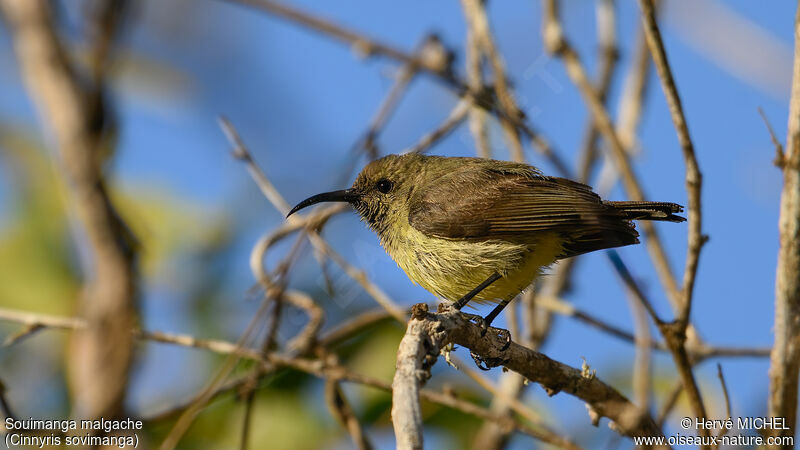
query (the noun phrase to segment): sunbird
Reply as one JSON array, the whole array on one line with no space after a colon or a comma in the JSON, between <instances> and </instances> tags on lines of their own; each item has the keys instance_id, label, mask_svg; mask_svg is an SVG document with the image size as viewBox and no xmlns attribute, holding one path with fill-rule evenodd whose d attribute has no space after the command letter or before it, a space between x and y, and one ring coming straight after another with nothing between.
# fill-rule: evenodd
<instances>
[{"instance_id":1,"label":"sunbird","mask_svg":"<svg viewBox=\"0 0 800 450\"><path fill-rule=\"evenodd\" d=\"M683 206L674 203L642 201L604 201L587 185L563 178L543 175L540 170L527 164L471 157L443 157L410 153L402 155L389 155L371 162L362 169L351 188L314 195L298 203L287 216L319 202L346 202L352 205L366 224L377 234L384 249L412 280L438 297L455 302L455 308L460 309L472 300L498 305L483 319L487 327L511 300L532 284L535 278L556 261L589 252L640 243L632 220L649 220L682 222L687 219L674 214L683 212Z\"/></svg>"}]
</instances>

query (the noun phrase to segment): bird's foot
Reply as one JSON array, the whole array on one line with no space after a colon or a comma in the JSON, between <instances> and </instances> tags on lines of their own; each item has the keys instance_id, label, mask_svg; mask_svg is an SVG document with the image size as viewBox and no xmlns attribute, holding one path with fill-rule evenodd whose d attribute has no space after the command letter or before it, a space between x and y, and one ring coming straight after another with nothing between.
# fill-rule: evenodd
<instances>
[{"instance_id":1,"label":"bird's foot","mask_svg":"<svg viewBox=\"0 0 800 450\"><path fill-rule=\"evenodd\" d=\"M511 340L511 336L508 330L500 328L491 327L489 322L484 318L480 316L466 313L461 313L468 317L469 321L477 325L481 328L481 337L484 337L490 329L493 334L504 341L501 351L505 351L510 346Z\"/></svg>"},{"instance_id":2,"label":"bird's foot","mask_svg":"<svg viewBox=\"0 0 800 450\"><path fill-rule=\"evenodd\" d=\"M501 351L507 350L511 342L511 336L508 330L499 328L491 327L487 321L482 316L465 313L461 313L466 316L468 320L481 328L481 337L485 336L490 330L492 334L505 342L499 350ZM471 351L470 355L473 359L477 367L482 370L487 371L494 367L500 366L506 363L507 359L503 358L485 358Z\"/></svg>"},{"instance_id":3,"label":"bird's foot","mask_svg":"<svg viewBox=\"0 0 800 450\"><path fill-rule=\"evenodd\" d=\"M487 327L498 337L504 341L504 343L500 350L500 351L504 351L508 349L510 345L511 341L511 336L509 331L505 329L492 327Z\"/></svg>"},{"instance_id":4,"label":"bird's foot","mask_svg":"<svg viewBox=\"0 0 800 450\"><path fill-rule=\"evenodd\" d=\"M481 335L483 338L487 332L489 327L487 323L484 318L479 315L471 314L462 312L461 314L465 316L468 320L476 325L481 328Z\"/></svg>"},{"instance_id":5,"label":"bird's foot","mask_svg":"<svg viewBox=\"0 0 800 450\"><path fill-rule=\"evenodd\" d=\"M470 355L473 359L475 363L478 368L484 371L489 371L491 368L501 366L507 363L509 359L503 358L485 358L479 355L472 351L470 351Z\"/></svg>"}]
</instances>

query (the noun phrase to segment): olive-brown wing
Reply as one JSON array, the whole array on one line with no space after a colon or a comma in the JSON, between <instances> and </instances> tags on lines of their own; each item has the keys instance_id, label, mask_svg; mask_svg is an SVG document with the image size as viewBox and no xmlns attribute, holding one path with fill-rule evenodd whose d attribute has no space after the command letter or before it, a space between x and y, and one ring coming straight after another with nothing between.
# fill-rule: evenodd
<instances>
[{"instance_id":1,"label":"olive-brown wing","mask_svg":"<svg viewBox=\"0 0 800 450\"><path fill-rule=\"evenodd\" d=\"M472 170L467 172L456 172L438 180L432 185L417 190L410 200L409 222L413 227L427 235L450 239L476 240L499 239L523 243L535 243L537 238L547 233L557 233L563 240L562 258L602 249L638 243L638 234L630 221L612 205L606 204L586 185L562 178L537 176L529 177L488 170Z\"/></svg>"}]
</instances>

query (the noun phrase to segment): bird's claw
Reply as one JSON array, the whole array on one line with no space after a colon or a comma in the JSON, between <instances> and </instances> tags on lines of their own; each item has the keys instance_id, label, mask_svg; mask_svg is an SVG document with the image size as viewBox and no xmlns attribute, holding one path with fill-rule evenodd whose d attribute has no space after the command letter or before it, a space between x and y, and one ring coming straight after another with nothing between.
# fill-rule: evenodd
<instances>
[{"instance_id":1,"label":"bird's claw","mask_svg":"<svg viewBox=\"0 0 800 450\"><path fill-rule=\"evenodd\" d=\"M487 364L487 361L480 356L475 353L471 351L470 350L470 355L479 369L484 371L488 371L492 368Z\"/></svg>"},{"instance_id":2,"label":"bird's claw","mask_svg":"<svg viewBox=\"0 0 800 450\"><path fill-rule=\"evenodd\" d=\"M510 345L511 341L511 336L509 331L505 329L490 327L491 329L495 331L498 337L504 340L504 343L500 350L500 351L504 351L508 349Z\"/></svg>"},{"instance_id":3,"label":"bird's claw","mask_svg":"<svg viewBox=\"0 0 800 450\"><path fill-rule=\"evenodd\" d=\"M505 329L492 327L489 324L483 317L477 315L461 313L467 316L468 320L481 328L481 337L485 337L489 330L492 330L494 334L505 342L500 350L501 351L507 350L511 342L511 336L509 331Z\"/></svg>"},{"instance_id":4,"label":"bird's claw","mask_svg":"<svg viewBox=\"0 0 800 450\"><path fill-rule=\"evenodd\" d=\"M508 359L502 358L485 358L479 355L474 352L470 351L470 355L478 368L484 371L489 371L491 368L496 367L503 365L508 362Z\"/></svg>"},{"instance_id":5,"label":"bird's claw","mask_svg":"<svg viewBox=\"0 0 800 450\"><path fill-rule=\"evenodd\" d=\"M511 342L511 336L508 330L499 328L491 327L482 316L463 313L469 321L481 328L481 337L485 336L489 330L497 337L504 341L503 345L500 349L501 352L507 350ZM504 365L508 360L504 358L485 358L471 351L470 355L479 369L487 371L494 367Z\"/></svg>"},{"instance_id":6,"label":"bird's claw","mask_svg":"<svg viewBox=\"0 0 800 450\"><path fill-rule=\"evenodd\" d=\"M489 328L489 327L484 318L478 315L470 314L466 313L462 313L468 320L476 325L481 328L481 337L485 336Z\"/></svg>"}]
</instances>

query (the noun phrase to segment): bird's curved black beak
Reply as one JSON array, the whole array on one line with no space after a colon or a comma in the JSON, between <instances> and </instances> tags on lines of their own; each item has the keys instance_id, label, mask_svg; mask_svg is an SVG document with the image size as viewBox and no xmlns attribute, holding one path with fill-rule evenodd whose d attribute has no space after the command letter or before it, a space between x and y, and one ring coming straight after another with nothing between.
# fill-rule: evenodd
<instances>
[{"instance_id":1,"label":"bird's curved black beak","mask_svg":"<svg viewBox=\"0 0 800 450\"><path fill-rule=\"evenodd\" d=\"M360 199L360 194L351 189L346 189L344 190L340 190L318 194L310 197L302 201L292 208L290 212L287 214L287 218L296 212L306 207L322 202L347 202L352 204Z\"/></svg>"}]
</instances>

